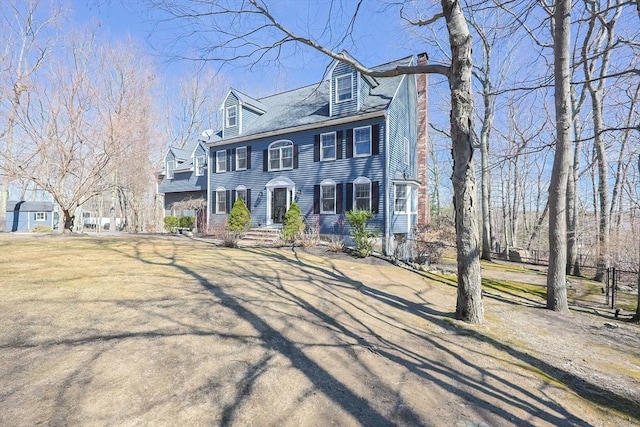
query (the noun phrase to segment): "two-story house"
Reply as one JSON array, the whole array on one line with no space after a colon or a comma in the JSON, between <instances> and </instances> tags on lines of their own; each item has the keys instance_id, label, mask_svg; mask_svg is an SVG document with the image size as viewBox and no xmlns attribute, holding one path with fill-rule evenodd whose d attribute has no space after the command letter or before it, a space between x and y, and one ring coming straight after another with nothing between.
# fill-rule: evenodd
<instances>
[{"instance_id":1,"label":"two-story house","mask_svg":"<svg viewBox=\"0 0 640 427\"><path fill-rule=\"evenodd\" d=\"M192 215L196 217L198 229L204 229L206 220L207 179L208 157L205 142L214 140L215 136L213 131L208 130L203 132L196 141L189 142L181 148L172 146L168 148L163 160L164 167L158 176L158 193L164 195L164 203L165 215Z\"/></svg>"},{"instance_id":2,"label":"two-story house","mask_svg":"<svg viewBox=\"0 0 640 427\"><path fill-rule=\"evenodd\" d=\"M235 200L242 197L252 213L252 224L257 227L276 227L282 223L284 214L294 201L298 203L309 226L318 225L322 234L347 234L344 211L366 208L375 214L369 225L380 233L382 251L393 254L397 240L410 236L415 223L428 219L428 204L426 188L426 76L402 75L394 77L372 78L362 74L349 64L336 60L327 69L321 81L312 85L260 98L254 98L235 89L229 91L221 106L223 122L221 133L205 143L208 150L208 224L224 223ZM407 57L373 68L381 70L414 64L414 57ZM421 54L417 60L426 62L426 54Z\"/></svg>"}]
</instances>

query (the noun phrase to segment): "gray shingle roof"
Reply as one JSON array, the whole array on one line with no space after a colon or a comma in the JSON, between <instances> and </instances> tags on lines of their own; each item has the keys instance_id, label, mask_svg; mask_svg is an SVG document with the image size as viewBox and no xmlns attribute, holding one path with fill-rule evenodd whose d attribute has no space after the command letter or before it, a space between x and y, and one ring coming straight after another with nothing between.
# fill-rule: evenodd
<instances>
[{"instance_id":1,"label":"gray shingle roof","mask_svg":"<svg viewBox=\"0 0 640 427\"><path fill-rule=\"evenodd\" d=\"M267 132L307 125L320 124L327 121L350 116L355 116L385 110L389 105L401 81L403 76L379 78L374 79L377 84L365 98L357 115L350 113L339 116L329 116L329 95L330 81L326 80L312 85L257 99L264 107L265 113L244 128L241 137L249 136ZM409 65L413 57L407 57L374 67L373 70L382 70L394 68L399 65ZM227 140L211 141L212 143L223 145Z\"/></svg>"},{"instance_id":2,"label":"gray shingle roof","mask_svg":"<svg viewBox=\"0 0 640 427\"><path fill-rule=\"evenodd\" d=\"M16 210L16 205L20 204L18 210L22 212L53 212L53 203L44 201L7 201L7 206L6 211L8 212Z\"/></svg>"}]
</instances>

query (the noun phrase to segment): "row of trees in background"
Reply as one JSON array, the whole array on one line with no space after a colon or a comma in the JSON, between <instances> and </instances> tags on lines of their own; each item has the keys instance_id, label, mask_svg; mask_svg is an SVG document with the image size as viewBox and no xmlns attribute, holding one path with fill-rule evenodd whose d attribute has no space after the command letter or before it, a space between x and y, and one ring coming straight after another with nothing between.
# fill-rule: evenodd
<instances>
[{"instance_id":1,"label":"row of trees in background","mask_svg":"<svg viewBox=\"0 0 640 427\"><path fill-rule=\"evenodd\" d=\"M215 104L210 98L218 88L212 75L203 75L174 84L178 95L164 91L171 84L158 79L158 67L147 52L131 40L109 41L94 22L92 28L74 28L57 4L35 0L25 2L14 0L0 4L0 14L4 51L0 58L0 232L5 228L6 203L11 189L21 194L20 186L34 188L51 195L59 207L60 229L71 230L80 219L75 217L80 206L110 218L109 224L112 229L121 221L121 225L131 232L162 230L162 210L156 198L155 174L167 143L180 147L198 134L204 124L211 126Z\"/></svg>"}]
</instances>

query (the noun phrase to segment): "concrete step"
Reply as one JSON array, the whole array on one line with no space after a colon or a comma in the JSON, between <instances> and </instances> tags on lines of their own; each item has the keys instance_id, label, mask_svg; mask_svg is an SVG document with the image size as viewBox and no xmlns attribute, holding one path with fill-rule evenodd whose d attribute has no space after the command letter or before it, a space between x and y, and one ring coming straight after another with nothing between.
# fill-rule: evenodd
<instances>
[{"instance_id":1,"label":"concrete step","mask_svg":"<svg viewBox=\"0 0 640 427\"><path fill-rule=\"evenodd\" d=\"M258 243L271 244L279 242L280 238L281 230L272 228L252 228L244 234L242 238L239 243Z\"/></svg>"}]
</instances>

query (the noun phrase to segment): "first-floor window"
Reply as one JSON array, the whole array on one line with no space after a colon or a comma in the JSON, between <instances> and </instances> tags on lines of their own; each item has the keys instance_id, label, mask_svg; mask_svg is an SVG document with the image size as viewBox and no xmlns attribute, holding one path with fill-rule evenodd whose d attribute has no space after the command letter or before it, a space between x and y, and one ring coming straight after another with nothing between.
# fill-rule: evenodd
<instances>
[{"instance_id":1,"label":"first-floor window","mask_svg":"<svg viewBox=\"0 0 640 427\"><path fill-rule=\"evenodd\" d=\"M397 213L408 213L408 209L409 207L408 203L409 193L409 189L408 185L404 184L396 184L395 187L395 196L394 211Z\"/></svg>"},{"instance_id":2,"label":"first-floor window","mask_svg":"<svg viewBox=\"0 0 640 427\"><path fill-rule=\"evenodd\" d=\"M236 200L242 199L241 200L245 203L243 204L247 205L247 191L245 187L237 187L236 190Z\"/></svg>"},{"instance_id":3,"label":"first-floor window","mask_svg":"<svg viewBox=\"0 0 640 427\"><path fill-rule=\"evenodd\" d=\"M320 187L321 193L320 195L321 199L321 213L326 214L334 214L336 210L336 188L335 183L331 181L327 181L322 183Z\"/></svg>"},{"instance_id":4,"label":"first-floor window","mask_svg":"<svg viewBox=\"0 0 640 427\"><path fill-rule=\"evenodd\" d=\"M221 214L226 213L226 190L223 188L218 188L216 191L216 196L215 213L217 214Z\"/></svg>"},{"instance_id":5,"label":"first-floor window","mask_svg":"<svg viewBox=\"0 0 640 427\"><path fill-rule=\"evenodd\" d=\"M44 212L36 212L36 221L45 221L46 219L46 213Z\"/></svg>"},{"instance_id":6,"label":"first-floor window","mask_svg":"<svg viewBox=\"0 0 640 427\"><path fill-rule=\"evenodd\" d=\"M359 179L354 182L354 208L357 210L371 210L371 181L364 179Z\"/></svg>"}]
</instances>

